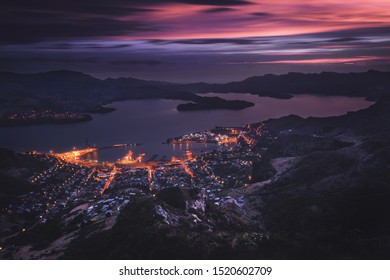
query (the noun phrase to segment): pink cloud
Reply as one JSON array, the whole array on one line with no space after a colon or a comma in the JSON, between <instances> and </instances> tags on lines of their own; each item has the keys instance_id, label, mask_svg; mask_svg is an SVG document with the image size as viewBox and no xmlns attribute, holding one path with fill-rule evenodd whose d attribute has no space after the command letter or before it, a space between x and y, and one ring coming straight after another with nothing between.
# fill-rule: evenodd
<instances>
[{"instance_id":1,"label":"pink cloud","mask_svg":"<svg viewBox=\"0 0 390 280\"><path fill-rule=\"evenodd\" d=\"M282 36L331 31L355 28L364 28L386 26L390 26L390 1L384 0L363 1L359 0L355 1L349 0L342 1L330 0L309 1L297 0L283 0L267 1L254 0L252 5L243 5L223 12L213 13L203 13L204 10L213 6L181 4L158 5L155 11L151 11L147 17L140 15L135 18L156 26L160 26L162 30L135 34L136 39L149 38L166 39L243 37L256 36Z\"/></svg>"},{"instance_id":2,"label":"pink cloud","mask_svg":"<svg viewBox=\"0 0 390 280\"><path fill-rule=\"evenodd\" d=\"M338 58L324 58L302 59L295 59L279 60L259 62L236 62L230 64L352 64L356 62L370 61L375 60L390 60L390 57L365 56L360 56L360 57Z\"/></svg>"}]
</instances>

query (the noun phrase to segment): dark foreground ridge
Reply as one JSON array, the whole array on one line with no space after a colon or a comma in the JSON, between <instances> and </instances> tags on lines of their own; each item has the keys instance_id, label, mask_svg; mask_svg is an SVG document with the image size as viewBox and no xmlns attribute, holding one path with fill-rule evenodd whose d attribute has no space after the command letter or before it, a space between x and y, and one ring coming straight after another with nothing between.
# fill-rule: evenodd
<instances>
[{"instance_id":1,"label":"dark foreground ridge","mask_svg":"<svg viewBox=\"0 0 390 280\"><path fill-rule=\"evenodd\" d=\"M229 182L221 187L224 199L217 203L207 187L196 188L175 186L166 181L164 187L145 195L137 195L125 202L115 195L115 188L111 199L109 193L98 200L74 201L72 206L67 206L50 216L49 220L23 231L21 227L29 223L27 214L3 215L0 242L3 249L0 253L1 258L125 259L386 259L390 258L390 222L388 218L390 193L390 97L384 97L369 108L338 117L303 119L295 115L248 125L241 129L245 134L238 142L238 154L243 158L232 158L228 151L218 154L221 158L214 169L215 174L240 174L242 165L233 165L244 160L251 160L250 182L246 185L232 181L231 175L226 177ZM11 204L16 204L21 194L28 194L37 190L37 186L27 182L24 178L45 169L52 159L46 155L30 155L1 151L2 155L0 163L1 208L5 211ZM116 214L110 210L101 213L95 210L110 206L121 210ZM209 172L208 166L200 165L199 172ZM77 166L67 165L63 167L70 172ZM117 185L117 189L126 193L126 186ZM206 162L214 156L206 154L202 158ZM248 151L253 151L250 157L245 156ZM230 129L233 135L237 134L236 129ZM134 188L129 191L141 193ZM77 174L84 174L82 168Z\"/></svg>"}]
</instances>

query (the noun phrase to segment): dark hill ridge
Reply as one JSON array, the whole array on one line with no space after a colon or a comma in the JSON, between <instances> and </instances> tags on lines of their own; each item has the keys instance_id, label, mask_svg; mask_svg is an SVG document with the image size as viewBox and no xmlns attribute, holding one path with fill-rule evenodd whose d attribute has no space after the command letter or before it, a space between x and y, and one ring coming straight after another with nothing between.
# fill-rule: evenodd
<instances>
[{"instance_id":1,"label":"dark hill ridge","mask_svg":"<svg viewBox=\"0 0 390 280\"><path fill-rule=\"evenodd\" d=\"M128 78L111 79L101 80L80 72L63 70L32 74L0 73L1 97L13 94L18 94L22 96L33 98L72 98L82 100L87 100L92 98L91 102L102 102L104 103L122 99L155 98L173 98L179 96L177 92L159 87L155 82L151 82ZM190 93L180 93L185 100L187 99L191 100L195 95Z\"/></svg>"},{"instance_id":2,"label":"dark hill ridge","mask_svg":"<svg viewBox=\"0 0 390 280\"><path fill-rule=\"evenodd\" d=\"M291 127L303 132L311 131L319 135L328 134L334 136L342 133L347 130L352 130L359 135L366 135L371 138L380 137L380 135L387 135L390 131L390 96L383 96L375 103L368 108L360 110L356 112L350 112L342 116L321 118L310 117L306 119L294 115L275 119L268 120L267 122L270 127L275 130L282 130L286 127Z\"/></svg>"},{"instance_id":3,"label":"dark hill ridge","mask_svg":"<svg viewBox=\"0 0 390 280\"><path fill-rule=\"evenodd\" d=\"M254 104L244 101L227 101L223 99L216 100L209 97L201 97L192 92L186 91L172 84L153 81L147 81L131 78L106 79L101 80L80 72L63 70L32 74L20 74L0 72L0 125L32 124L41 122L46 123L57 123L88 120L92 117L81 114L95 112L99 113L108 111L103 105L116 101L132 99L170 99L190 101L194 102L195 107L191 107L192 110L205 109L242 109ZM59 117L53 117L58 113L67 113ZM10 116L15 113L20 115L16 118Z\"/></svg>"},{"instance_id":4,"label":"dark hill ridge","mask_svg":"<svg viewBox=\"0 0 390 280\"><path fill-rule=\"evenodd\" d=\"M75 112L79 113L97 111L102 111L101 107L114 101L132 99L175 99L195 102L195 106L186 104L182 107L186 109L241 109L252 105L241 101L234 101L230 102L223 100L216 102L202 98L194 93L205 93L209 92L224 93L234 92L239 93L248 93L277 98L290 98L294 94L310 94L360 96L373 100L377 100L381 96L390 94L390 72L369 71L362 73L339 73L325 72L317 74L290 73L282 75L274 75L270 74L248 78L242 81L219 84L196 83L192 84L178 84L154 81L149 81L131 78L122 78L101 80L80 72L65 70L60 70L33 74L21 74L5 72L0 72L0 114L9 113L15 113L33 110L40 110L47 109L59 112Z\"/></svg>"},{"instance_id":5,"label":"dark hill ridge","mask_svg":"<svg viewBox=\"0 0 390 280\"><path fill-rule=\"evenodd\" d=\"M237 215L225 211L206 201L200 190L195 189L189 190L174 188L169 188L160 192L157 198L140 198L125 207L117 219L115 226L111 230L93 234L87 227L81 231L81 237L71 243L64 255L64 259L209 259L244 258L249 251L255 251L249 240L261 240L265 236L254 223L244 219ZM232 250L236 243L244 243ZM193 218L198 219L195 224Z\"/></svg>"},{"instance_id":6,"label":"dark hill ridge","mask_svg":"<svg viewBox=\"0 0 390 280\"><path fill-rule=\"evenodd\" d=\"M24 98L48 99L61 104L62 99L81 100L87 104L105 104L116 100L157 98L178 99L196 101L197 96L193 93L204 92L226 93L231 92L256 94L278 98L290 98L292 94L316 94L333 95L362 96L374 100L380 96L390 94L390 72L381 72L372 70L362 73L341 73L325 72L317 74L290 73L282 75L274 75L270 74L248 78L242 81L219 84L196 83L192 84L178 84L154 81L148 81L131 78L122 78L101 80L80 72L65 70L60 70L34 74L20 74L4 72L0 72L0 93L1 103L10 102L16 103Z\"/></svg>"},{"instance_id":7,"label":"dark hill ridge","mask_svg":"<svg viewBox=\"0 0 390 280\"><path fill-rule=\"evenodd\" d=\"M32 191L36 191L36 187L24 178L32 175L34 172L38 172L48 167L48 165L41 160L46 156L40 155L36 155L34 156L16 153L7 149L0 148L0 208L2 209L17 199L17 195L24 194Z\"/></svg>"},{"instance_id":8,"label":"dark hill ridge","mask_svg":"<svg viewBox=\"0 0 390 280\"><path fill-rule=\"evenodd\" d=\"M202 83L182 84L154 81L149 81L132 78L110 78L102 80L80 72L65 70L59 70L32 74L21 74L6 72L0 72L0 84L9 84L18 85L22 87L26 85L32 86L43 89L52 84L61 84L78 82L80 87L88 85L101 86L108 88L119 88L124 87L130 90L134 87L151 86L154 90L163 89L175 91L204 92L228 93L228 92L257 94L280 98L289 98L291 94L314 94L335 95L362 96L373 99L379 96L390 94L390 72L383 72L372 70L360 73L341 73L327 72L306 74L304 73L291 73L280 75L267 74L262 76L255 76L236 82L231 82L222 84ZM1 95L10 90L6 87L2 87ZM78 93L82 98L83 92ZM131 98L131 93L127 97Z\"/></svg>"},{"instance_id":9,"label":"dark hill ridge","mask_svg":"<svg viewBox=\"0 0 390 280\"><path fill-rule=\"evenodd\" d=\"M266 121L266 126L278 139L273 144L258 143L258 149L267 147L267 152L262 156L275 164L280 159L288 159L291 164L289 168L280 174L264 169L265 163L260 161L252 176L260 181L270 179L270 183L261 188L255 188L245 196L251 203L247 206L261 213L261 220L269 231L271 240L280 245L278 254L281 258L326 259L389 259L390 224L387 218L389 211L390 188L388 183L390 179L390 96L385 96L369 108L338 117L304 119L296 116L292 116ZM287 130L291 131L288 133L279 133Z\"/></svg>"},{"instance_id":10,"label":"dark hill ridge","mask_svg":"<svg viewBox=\"0 0 390 280\"><path fill-rule=\"evenodd\" d=\"M248 93L277 98L290 98L295 94L310 94L333 95L358 96L362 96L374 101L380 96L390 94L390 72L382 72L371 70L363 73L344 73L324 72L317 74L291 73L280 75L266 74L268 75L250 77L242 81L222 84L195 83L181 86L183 90L207 93L207 92L224 93L234 92L237 93Z\"/></svg>"}]
</instances>

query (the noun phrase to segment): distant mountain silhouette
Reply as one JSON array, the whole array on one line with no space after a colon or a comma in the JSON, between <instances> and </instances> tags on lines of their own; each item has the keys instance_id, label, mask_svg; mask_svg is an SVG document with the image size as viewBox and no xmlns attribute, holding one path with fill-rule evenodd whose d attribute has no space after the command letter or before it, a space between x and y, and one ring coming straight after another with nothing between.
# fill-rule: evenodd
<instances>
[{"instance_id":1,"label":"distant mountain silhouette","mask_svg":"<svg viewBox=\"0 0 390 280\"><path fill-rule=\"evenodd\" d=\"M115 101L133 99L175 99L193 101L199 97L195 94L190 92L184 92L179 89L173 89L162 87L160 82L152 82L129 78L110 79L102 80L80 72L61 70L34 74L18 74L14 73L0 72L0 113L16 113L34 110L38 111L46 109L61 112L75 112L79 113L88 112L102 112L102 105L108 104Z\"/></svg>"},{"instance_id":2,"label":"distant mountain silhouette","mask_svg":"<svg viewBox=\"0 0 390 280\"><path fill-rule=\"evenodd\" d=\"M107 112L102 106L115 101L134 99L173 99L195 102L179 105L178 110L234 109L243 109L254 104L241 100L227 101L221 98L216 103L213 98L200 96L195 93L218 93L248 93L276 98L289 98L297 94L310 94L354 96L361 96L373 101L384 95L390 95L390 72L381 72L372 70L362 73L339 73L325 72L317 74L290 73L282 75L269 74L262 76L254 76L241 81L222 84L212 84L204 83L182 84L142 80L133 78L99 79L80 72L65 70L54 71L32 74L21 74L5 72L0 72L0 117L3 115L29 111L51 110L57 112L73 112L77 113L100 112Z\"/></svg>"},{"instance_id":3,"label":"distant mountain silhouette","mask_svg":"<svg viewBox=\"0 0 390 280\"><path fill-rule=\"evenodd\" d=\"M268 75L250 77L242 81L222 84L218 84L198 83L182 85L181 89L194 92L204 92L227 93L231 92L240 93L248 93L279 98L290 98L296 94L310 94L333 95L356 96L362 96L372 100L377 100L380 96L390 94L390 72L382 72L371 70L363 73L343 73L325 72L318 74L291 73L280 75L266 74Z\"/></svg>"}]
</instances>

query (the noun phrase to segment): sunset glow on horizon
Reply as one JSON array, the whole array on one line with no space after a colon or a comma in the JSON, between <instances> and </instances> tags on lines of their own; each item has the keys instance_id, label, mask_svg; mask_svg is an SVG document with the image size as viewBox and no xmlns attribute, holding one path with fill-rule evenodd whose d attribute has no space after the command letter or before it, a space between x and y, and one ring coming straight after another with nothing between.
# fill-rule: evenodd
<instances>
[{"instance_id":1,"label":"sunset glow on horizon","mask_svg":"<svg viewBox=\"0 0 390 280\"><path fill-rule=\"evenodd\" d=\"M272 2L236 0L209 1L189 0L149 0L138 3L121 0L111 3L100 0L69 1L56 3L46 0L31 1L17 0L5 5L1 12L0 62L2 71L28 72L45 71L56 69L69 69L87 72L99 77L132 76L147 79L155 79L171 81L218 81L236 79L267 73L285 73L289 71L315 72L324 71L365 71L369 69L390 70L390 1L379 0L371 1L346 1L324 0L310 2L299 0L292 1L278 0Z\"/></svg>"}]
</instances>

